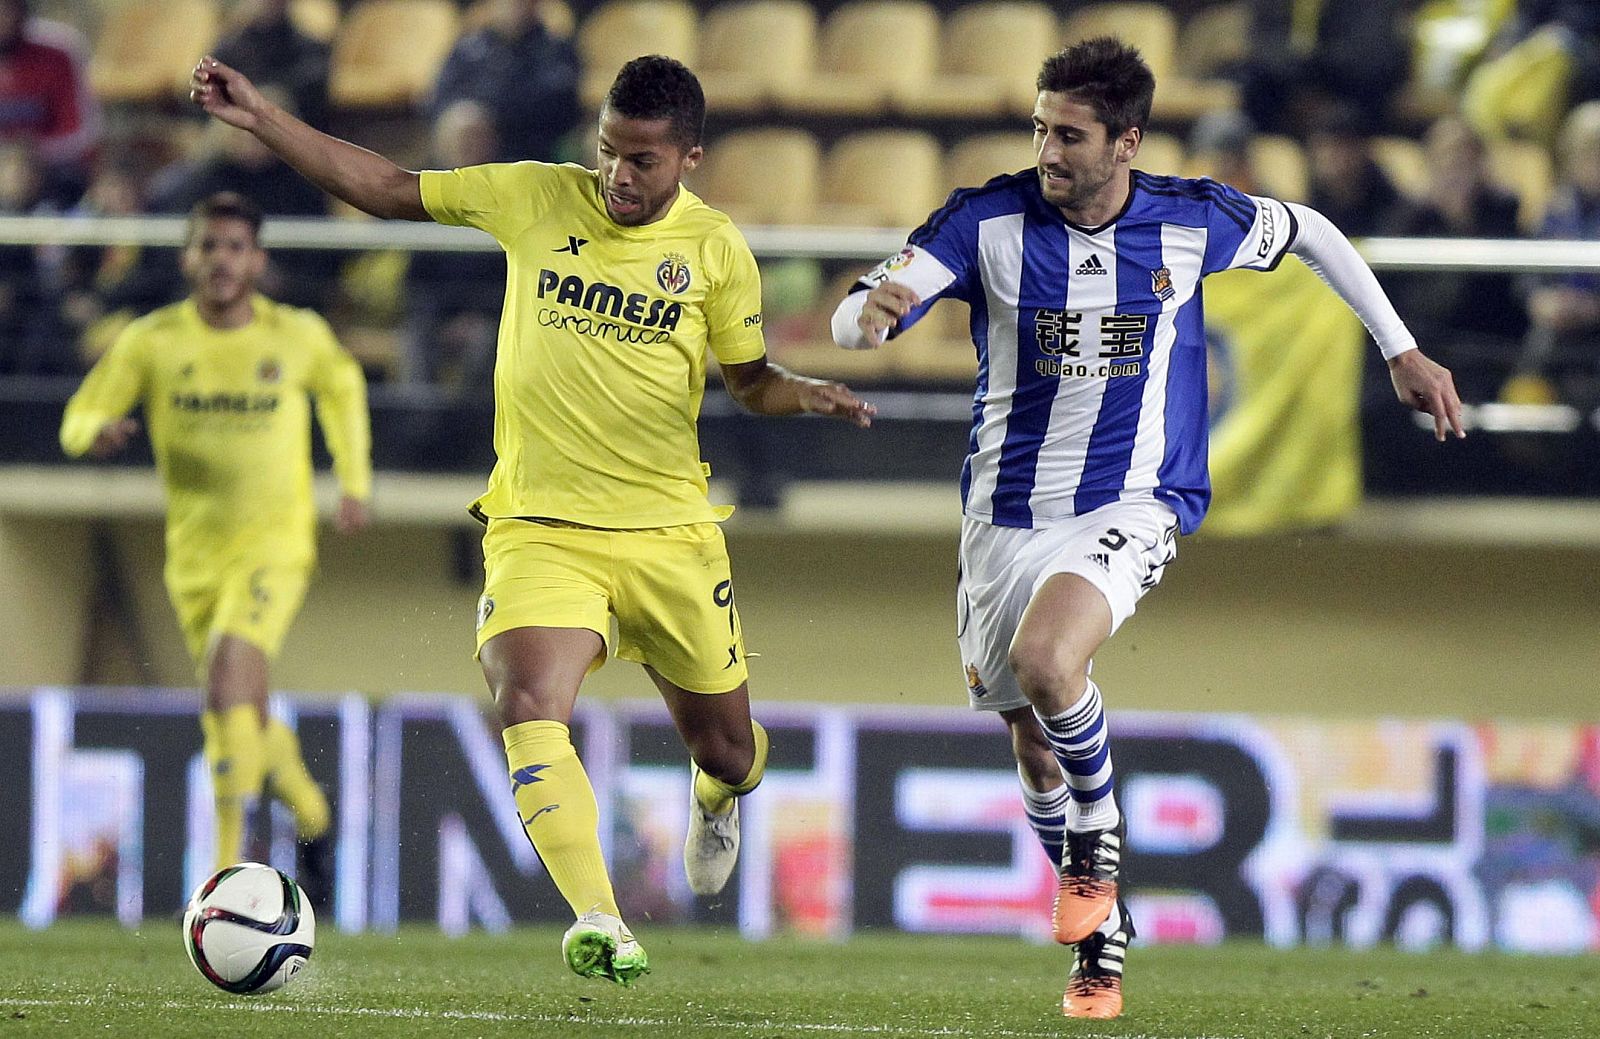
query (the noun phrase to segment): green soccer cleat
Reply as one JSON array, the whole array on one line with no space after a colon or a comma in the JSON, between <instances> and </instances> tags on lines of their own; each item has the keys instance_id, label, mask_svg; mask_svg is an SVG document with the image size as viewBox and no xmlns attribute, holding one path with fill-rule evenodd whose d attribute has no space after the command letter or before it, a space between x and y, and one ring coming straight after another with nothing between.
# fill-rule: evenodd
<instances>
[{"instance_id":1,"label":"green soccer cleat","mask_svg":"<svg viewBox=\"0 0 1600 1039\"><path fill-rule=\"evenodd\" d=\"M618 917L594 909L579 917L564 935L562 946L563 957L571 970L582 977L602 978L627 986L650 970L647 955L626 926Z\"/></svg>"}]
</instances>

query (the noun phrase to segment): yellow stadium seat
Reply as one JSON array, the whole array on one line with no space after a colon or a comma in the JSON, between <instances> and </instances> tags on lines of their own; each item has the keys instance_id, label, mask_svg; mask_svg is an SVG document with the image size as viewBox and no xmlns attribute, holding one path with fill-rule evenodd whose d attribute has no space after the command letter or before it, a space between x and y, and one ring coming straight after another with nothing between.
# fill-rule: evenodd
<instances>
[{"instance_id":1,"label":"yellow stadium seat","mask_svg":"<svg viewBox=\"0 0 1600 1039\"><path fill-rule=\"evenodd\" d=\"M1029 0L989 0L957 9L944 24L937 72L924 83L903 83L895 88L895 100L901 109L913 115L962 117L1003 114L1031 114L1037 94L1035 86L1038 69L1044 59L1056 49L1055 15L1047 5Z\"/></svg>"},{"instance_id":2,"label":"yellow stadium seat","mask_svg":"<svg viewBox=\"0 0 1600 1039\"><path fill-rule=\"evenodd\" d=\"M1157 80L1153 111L1157 119L1187 120L1211 109L1233 107L1237 101L1237 89L1222 81L1194 80L1181 73L1178 67L1178 27L1175 15L1164 5L1148 2L1099 3L1081 8L1066 16L1062 26L1062 39L1069 44L1097 36L1112 36L1138 48Z\"/></svg>"},{"instance_id":3,"label":"yellow stadium seat","mask_svg":"<svg viewBox=\"0 0 1600 1039\"><path fill-rule=\"evenodd\" d=\"M1132 163L1134 168L1157 175L1182 175L1185 163L1185 148L1183 142L1172 134L1158 132L1152 132L1143 135L1138 153Z\"/></svg>"},{"instance_id":4,"label":"yellow stadium seat","mask_svg":"<svg viewBox=\"0 0 1600 1039\"><path fill-rule=\"evenodd\" d=\"M809 329L803 338L787 341L769 340L769 348L778 362L806 375L868 383L889 376L892 361L890 350L844 350L833 343L828 322L839 300L847 293L866 265L856 264L830 280L815 303Z\"/></svg>"},{"instance_id":5,"label":"yellow stadium seat","mask_svg":"<svg viewBox=\"0 0 1600 1039\"><path fill-rule=\"evenodd\" d=\"M1380 136L1372 140L1373 158L1390 181L1401 193L1411 198L1422 198L1428 193L1431 178L1428 161L1423 148L1418 142L1407 138L1392 136Z\"/></svg>"},{"instance_id":6,"label":"yellow stadium seat","mask_svg":"<svg viewBox=\"0 0 1600 1039\"><path fill-rule=\"evenodd\" d=\"M946 158L945 173L949 188L980 186L994 177L1033 167L1037 163L1031 136L1026 130L1019 130L976 134L964 138L951 149Z\"/></svg>"},{"instance_id":7,"label":"yellow stadium seat","mask_svg":"<svg viewBox=\"0 0 1600 1039\"><path fill-rule=\"evenodd\" d=\"M1236 1L1203 8L1189 16L1179 30L1174 72L1189 80L1206 80L1223 68L1246 59L1249 55L1252 18L1249 0Z\"/></svg>"},{"instance_id":8,"label":"yellow stadium seat","mask_svg":"<svg viewBox=\"0 0 1600 1039\"><path fill-rule=\"evenodd\" d=\"M94 93L107 102L149 102L166 100L186 94L191 71L198 60L215 43L219 28L218 8L214 0L135 0L108 8L91 58L89 76Z\"/></svg>"},{"instance_id":9,"label":"yellow stadium seat","mask_svg":"<svg viewBox=\"0 0 1600 1039\"><path fill-rule=\"evenodd\" d=\"M585 72L580 89L580 100L591 109L598 109L622 65L637 56L661 54L683 62L693 68L696 62L698 19L694 8L682 0L611 0L598 8L581 23L578 32L578 47Z\"/></svg>"},{"instance_id":10,"label":"yellow stadium seat","mask_svg":"<svg viewBox=\"0 0 1600 1039\"><path fill-rule=\"evenodd\" d=\"M1539 144L1529 141L1507 139L1488 142L1486 159L1491 179L1517 196L1520 201L1518 221L1524 233L1535 233L1542 224L1555 184L1554 166L1549 152Z\"/></svg>"},{"instance_id":11,"label":"yellow stadium seat","mask_svg":"<svg viewBox=\"0 0 1600 1039\"><path fill-rule=\"evenodd\" d=\"M551 35L561 39L570 39L576 30L576 17L566 0L545 0L538 6L537 17ZM502 0L476 0L466 8L463 15L462 32L475 31L485 26L492 15L492 7Z\"/></svg>"},{"instance_id":12,"label":"yellow stadium seat","mask_svg":"<svg viewBox=\"0 0 1600 1039\"><path fill-rule=\"evenodd\" d=\"M922 320L888 345L891 373L910 380L971 385L977 374L976 352L970 336L970 307L960 300L941 299L935 303Z\"/></svg>"},{"instance_id":13,"label":"yellow stadium seat","mask_svg":"<svg viewBox=\"0 0 1600 1039\"><path fill-rule=\"evenodd\" d=\"M340 22L340 12L337 0L292 0L289 11L290 20L296 29L307 36L324 43L331 43L337 33Z\"/></svg>"},{"instance_id":14,"label":"yellow stadium seat","mask_svg":"<svg viewBox=\"0 0 1600 1039\"><path fill-rule=\"evenodd\" d=\"M797 129L769 127L731 132L707 147L703 163L693 174L692 187L708 204L724 211L739 224L805 225L814 222L821 162L819 145L809 132Z\"/></svg>"},{"instance_id":15,"label":"yellow stadium seat","mask_svg":"<svg viewBox=\"0 0 1600 1039\"><path fill-rule=\"evenodd\" d=\"M938 142L929 133L907 130L858 131L839 140L829 151L823 170L823 186L818 208L819 221L827 224L911 229L921 224L943 200L946 191Z\"/></svg>"},{"instance_id":16,"label":"yellow stadium seat","mask_svg":"<svg viewBox=\"0 0 1600 1039\"><path fill-rule=\"evenodd\" d=\"M773 105L778 87L807 80L812 74L818 24L813 6L803 0L750 0L716 7L705 16L700 29L698 74L706 94L708 108L714 111L737 112L759 111Z\"/></svg>"},{"instance_id":17,"label":"yellow stadium seat","mask_svg":"<svg viewBox=\"0 0 1600 1039\"><path fill-rule=\"evenodd\" d=\"M919 0L854 0L832 12L821 29L815 66L809 77L781 85L776 94L781 108L797 113L876 116L901 93L924 87L933 77L938 47L939 17L932 6Z\"/></svg>"},{"instance_id":18,"label":"yellow stadium seat","mask_svg":"<svg viewBox=\"0 0 1600 1039\"><path fill-rule=\"evenodd\" d=\"M1249 158L1264 193L1281 200L1303 202L1308 196L1308 176L1307 161L1300 144L1290 137L1275 135L1257 135L1250 141Z\"/></svg>"},{"instance_id":19,"label":"yellow stadium seat","mask_svg":"<svg viewBox=\"0 0 1600 1039\"><path fill-rule=\"evenodd\" d=\"M423 101L431 90L439 70L457 38L459 15L451 0L363 0L350 9L333 45L329 87L330 97L336 106L352 108L376 108L409 106Z\"/></svg>"}]
</instances>

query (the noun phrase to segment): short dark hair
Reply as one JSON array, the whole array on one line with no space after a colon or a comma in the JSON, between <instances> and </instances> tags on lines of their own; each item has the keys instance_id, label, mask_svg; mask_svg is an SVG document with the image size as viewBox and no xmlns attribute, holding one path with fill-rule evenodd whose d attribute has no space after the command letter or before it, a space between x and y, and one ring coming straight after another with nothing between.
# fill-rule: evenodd
<instances>
[{"instance_id":1,"label":"short dark hair","mask_svg":"<svg viewBox=\"0 0 1600 1039\"><path fill-rule=\"evenodd\" d=\"M646 55L629 60L620 70L606 96L605 107L621 115L638 119L670 119L672 138L686 150L700 144L704 135L705 113L705 97L700 82L693 72L679 61L662 55Z\"/></svg>"},{"instance_id":2,"label":"short dark hair","mask_svg":"<svg viewBox=\"0 0 1600 1039\"><path fill-rule=\"evenodd\" d=\"M1149 121L1155 86L1154 75L1138 50L1113 37L1103 36L1081 41L1046 59L1037 78L1037 90L1064 93L1092 107L1110 136L1118 136L1131 127L1145 128Z\"/></svg>"},{"instance_id":3,"label":"short dark hair","mask_svg":"<svg viewBox=\"0 0 1600 1039\"><path fill-rule=\"evenodd\" d=\"M209 195L198 202L190 210L186 238L191 239L199 227L206 221L216 219L233 219L242 221L249 225L254 239L258 245L264 218L260 207L240 193L223 191Z\"/></svg>"}]
</instances>

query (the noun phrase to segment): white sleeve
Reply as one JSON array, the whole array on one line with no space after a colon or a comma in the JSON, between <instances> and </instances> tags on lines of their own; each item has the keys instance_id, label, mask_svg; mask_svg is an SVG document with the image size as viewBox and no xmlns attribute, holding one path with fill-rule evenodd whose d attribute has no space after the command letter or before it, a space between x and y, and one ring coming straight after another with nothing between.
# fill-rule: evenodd
<instances>
[{"instance_id":1,"label":"white sleeve","mask_svg":"<svg viewBox=\"0 0 1600 1039\"><path fill-rule=\"evenodd\" d=\"M870 349L875 346L860 329L857 322L870 290L880 284L891 281L911 288L923 303L923 309L941 292L955 282L957 276L927 250L908 245L904 249L863 275L835 310L831 323L832 334L836 344L846 349Z\"/></svg>"},{"instance_id":2,"label":"white sleeve","mask_svg":"<svg viewBox=\"0 0 1600 1039\"><path fill-rule=\"evenodd\" d=\"M1298 233L1289 250L1300 258L1350 306L1364 324L1387 360L1418 347L1415 339L1398 314L1369 267L1343 233L1318 211L1297 203L1287 203L1298 225Z\"/></svg>"}]
</instances>

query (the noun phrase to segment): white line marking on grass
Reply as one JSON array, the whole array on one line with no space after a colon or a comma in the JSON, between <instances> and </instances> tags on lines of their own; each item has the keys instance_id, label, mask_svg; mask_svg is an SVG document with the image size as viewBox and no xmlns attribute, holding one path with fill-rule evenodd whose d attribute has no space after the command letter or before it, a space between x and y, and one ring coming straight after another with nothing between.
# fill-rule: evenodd
<instances>
[{"instance_id":1,"label":"white line marking on grass","mask_svg":"<svg viewBox=\"0 0 1600 1039\"><path fill-rule=\"evenodd\" d=\"M232 1010L261 1013L405 1020L430 1019L468 1022L601 1025L612 1027L654 1028L670 1026L689 1027L709 1031L780 1030L847 1035L967 1037L1000 1037L1004 1039L1060 1039L1060 1031L1027 1031L1004 1029L979 1030L945 1027L916 1028L903 1026L791 1021L768 1018L748 1021L710 1021L677 1017L605 1016L574 1013L540 1013L522 1014L493 1011L432 1010L421 1008L374 1008L246 1001L166 1000L143 1005L152 1008L183 1011ZM96 1005L101 1001L90 997L67 999L0 999L0 1007L84 1007ZM1118 1033L1075 1033L1075 1039L1240 1039L1244 1037L1184 1036Z\"/></svg>"}]
</instances>

